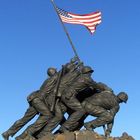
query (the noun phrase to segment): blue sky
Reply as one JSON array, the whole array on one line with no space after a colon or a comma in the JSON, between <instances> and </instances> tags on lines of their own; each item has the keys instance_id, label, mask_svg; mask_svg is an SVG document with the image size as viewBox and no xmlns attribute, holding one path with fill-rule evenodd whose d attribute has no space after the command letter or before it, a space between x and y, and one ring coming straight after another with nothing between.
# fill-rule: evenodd
<instances>
[{"instance_id":1,"label":"blue sky","mask_svg":"<svg viewBox=\"0 0 140 140\"><path fill-rule=\"evenodd\" d=\"M0 115L1 113L0 122L0 134L6 130L18 119L23 115L28 105L26 98L32 91L37 90L46 78L46 71L48 67L53 66L60 70L62 64L64 64L70 60L74 55L56 14L49 0L21 0L0 0L0 80L0 85L1 99L0 104L1 108ZM95 71L92 78L96 81L102 81L112 88L116 94L121 91L126 91L129 96L129 100L127 104L122 104L119 112L116 117L114 127L112 134L114 136L119 136L125 131L132 135L136 140L140 137L139 133L140 95L139 96L140 66L140 27L139 29L140 21L140 7L139 9L140 2L137 0L115 0L117 1L109 0L104 1L100 0L77 0L73 1L69 0L65 1L59 0L55 0L55 1L59 7L74 13L81 14L92 12L99 10L102 12L102 23L98 26L95 34L91 36L84 26L67 24L66 26L76 47L76 48L81 59L85 64L93 67ZM96 129L97 132L103 132L99 129ZM87 121L92 119L90 116ZM16 136L22 132L20 131Z\"/></svg>"}]
</instances>

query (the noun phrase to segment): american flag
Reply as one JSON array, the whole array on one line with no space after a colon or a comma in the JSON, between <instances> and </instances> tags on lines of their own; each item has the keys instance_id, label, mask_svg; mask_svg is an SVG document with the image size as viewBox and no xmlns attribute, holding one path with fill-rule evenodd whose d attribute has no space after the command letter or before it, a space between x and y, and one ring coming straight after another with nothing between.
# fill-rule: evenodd
<instances>
[{"instance_id":1,"label":"american flag","mask_svg":"<svg viewBox=\"0 0 140 140\"><path fill-rule=\"evenodd\" d=\"M62 21L66 23L77 24L83 25L86 26L86 27L91 33L92 34L95 32L96 28L97 25L101 23L101 12L94 12L87 14L80 15L78 14L74 14L66 11L57 7L57 10L59 14Z\"/></svg>"}]
</instances>

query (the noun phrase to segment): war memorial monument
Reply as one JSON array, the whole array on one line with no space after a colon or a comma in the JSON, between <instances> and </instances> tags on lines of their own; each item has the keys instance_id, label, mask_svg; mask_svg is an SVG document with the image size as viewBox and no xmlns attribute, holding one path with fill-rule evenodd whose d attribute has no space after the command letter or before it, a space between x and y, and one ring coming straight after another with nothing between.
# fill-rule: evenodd
<instances>
[{"instance_id":1,"label":"war memorial monument","mask_svg":"<svg viewBox=\"0 0 140 140\"><path fill-rule=\"evenodd\" d=\"M94 69L90 66L85 65L83 61L81 61L74 46L65 26L64 22L73 24L81 24L87 27L91 34L95 32L96 26L101 23L101 12L95 12L90 14L80 15L73 14L65 11L61 9L56 6L53 0L51 0L52 4L55 10L62 25L74 52L75 56L69 60L66 64L60 64L62 68L58 70L50 66L47 71L48 77L43 83L38 90L30 93L27 99L29 106L25 112L24 116L16 120L13 125L2 134L4 140L9 140L30 121L36 116L38 116L37 120L32 124L27 126L25 130L19 136L15 137L15 140L37 140L35 139L44 140L135 140L130 136L124 132L121 137L112 137L111 134L115 121L115 117L121 107L121 103L127 103L128 99L128 95L125 91L121 91L118 93L114 93L113 89L104 83L95 81L92 77L93 72L94 74ZM102 127L104 131L104 134L100 135L94 131L97 127ZM85 123L85 120L89 115L94 116L94 119ZM87 24L88 16L90 16L90 26ZM68 114L68 118L64 117L66 112ZM82 19L82 24L81 21L81 17Z\"/></svg>"}]
</instances>

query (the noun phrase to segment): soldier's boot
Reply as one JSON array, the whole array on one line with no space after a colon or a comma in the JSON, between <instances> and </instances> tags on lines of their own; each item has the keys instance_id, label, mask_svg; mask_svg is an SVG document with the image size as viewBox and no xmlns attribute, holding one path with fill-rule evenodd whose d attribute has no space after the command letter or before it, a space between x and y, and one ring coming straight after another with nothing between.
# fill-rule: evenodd
<instances>
[{"instance_id":1,"label":"soldier's boot","mask_svg":"<svg viewBox=\"0 0 140 140\"><path fill-rule=\"evenodd\" d=\"M85 126L86 130L91 131L94 131L92 130L96 128L94 127L93 126L90 122L89 122L88 122L84 124L84 128Z\"/></svg>"},{"instance_id":2,"label":"soldier's boot","mask_svg":"<svg viewBox=\"0 0 140 140\"><path fill-rule=\"evenodd\" d=\"M9 140L9 138L12 134L13 133L9 131L11 130L7 130L6 132L2 133L2 136L4 140Z\"/></svg>"},{"instance_id":3,"label":"soldier's boot","mask_svg":"<svg viewBox=\"0 0 140 140\"><path fill-rule=\"evenodd\" d=\"M6 132L5 131L2 135L3 139L5 140L9 140L9 136L11 136Z\"/></svg>"}]
</instances>

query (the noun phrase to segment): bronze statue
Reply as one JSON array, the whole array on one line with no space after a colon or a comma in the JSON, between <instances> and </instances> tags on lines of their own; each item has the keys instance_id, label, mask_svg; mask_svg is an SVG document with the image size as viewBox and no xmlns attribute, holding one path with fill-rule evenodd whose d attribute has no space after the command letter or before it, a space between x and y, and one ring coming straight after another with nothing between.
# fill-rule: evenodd
<instances>
[{"instance_id":1,"label":"bronze statue","mask_svg":"<svg viewBox=\"0 0 140 140\"><path fill-rule=\"evenodd\" d=\"M109 136L112 130L113 125L115 116L117 112L118 112L120 107L119 104L123 102L125 102L126 103L128 99L128 95L124 92L120 92L117 96L114 94L112 90L106 90L99 93L97 93L86 99L82 102L82 104L85 109L87 113L95 117L96 117L96 119L92 121L85 123L84 125L87 130L91 131L97 127L104 126L107 124L107 129L105 131L105 135L108 136Z\"/></svg>"},{"instance_id":2,"label":"bronze statue","mask_svg":"<svg viewBox=\"0 0 140 140\"><path fill-rule=\"evenodd\" d=\"M31 93L27 98L28 104L29 102L29 107L23 117L14 123L7 131L2 134L4 140L9 140L9 136L14 136L21 128L37 115L39 115L38 119L32 124L26 128L26 129L20 136L16 137L16 140L25 139L26 136L34 137L36 138L40 138L47 134L50 134L60 123L61 127L57 132L62 133L70 131L80 130L83 124L87 130L91 131L97 127L103 126L103 127L107 126L107 129L105 129L105 135L109 136L112 130L115 115L119 110L119 104L123 102L127 102L129 96L125 92L121 92L117 95L114 94L112 89L103 83L99 82L99 83L95 82L91 77L93 70L90 66L84 66L83 63L79 62L76 56L73 60L72 58L71 61L64 65L63 65L61 70L57 72L55 68L49 68L48 71L49 78L45 80L40 89ZM89 115L93 115L91 116L98 117L94 120L84 124L84 119ZM66 112L70 115L66 121L64 115Z\"/></svg>"},{"instance_id":3,"label":"bronze statue","mask_svg":"<svg viewBox=\"0 0 140 140\"><path fill-rule=\"evenodd\" d=\"M60 92L62 96L60 100L62 106L62 102L66 107L67 108L67 112L70 116L69 118L71 119L70 122L75 122L71 124L71 127L69 123L67 126L70 126L68 130L66 131L72 131L77 126L77 121L81 119L85 113L85 112L79 101L76 97L77 94L81 91L82 91L87 88L97 88L101 90L103 90L102 86L97 84L97 83L92 80L90 76L93 71L90 67L84 66L82 66L82 68L80 72L80 74L79 75L77 70L75 73L71 73L67 74L63 77L62 77L59 89L58 93L59 92ZM39 137L45 135L46 133L50 133L56 126L57 125L62 121L63 115L65 113L64 109L61 109L61 105L59 111L57 111L57 113L54 118L49 121L49 122L43 130L39 135ZM67 121L63 124L62 125L63 128L64 126L67 122ZM74 113L69 112L70 108ZM61 127L59 131L62 131L62 129ZM60 105L57 105L57 109L58 107ZM72 120L71 117L71 116L73 116ZM75 114L77 115L79 116L75 116ZM82 111L83 109L83 113ZM75 124L75 127L74 126Z\"/></svg>"}]
</instances>

